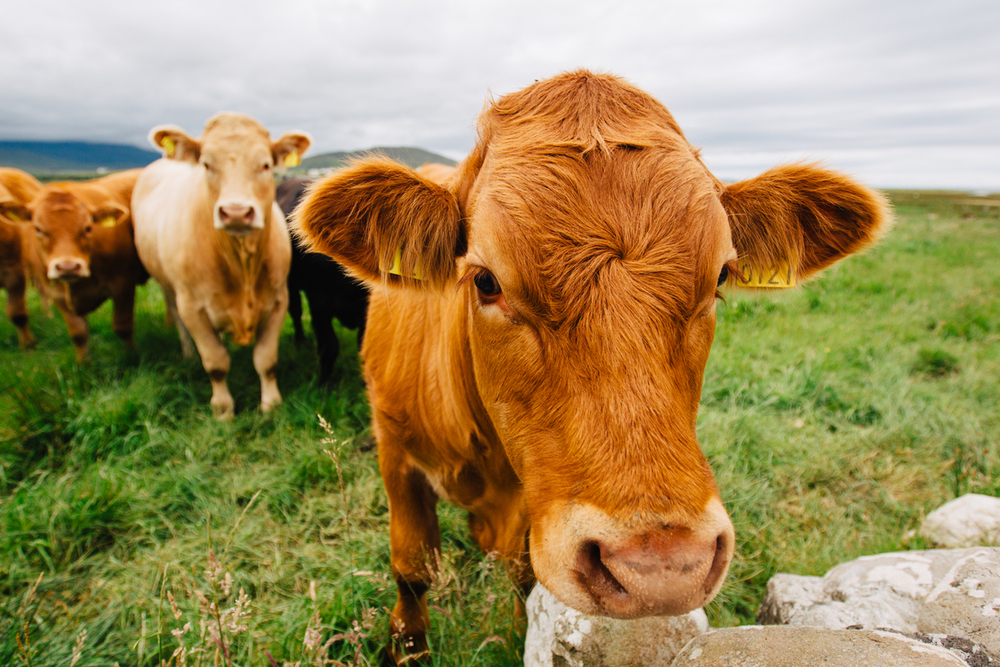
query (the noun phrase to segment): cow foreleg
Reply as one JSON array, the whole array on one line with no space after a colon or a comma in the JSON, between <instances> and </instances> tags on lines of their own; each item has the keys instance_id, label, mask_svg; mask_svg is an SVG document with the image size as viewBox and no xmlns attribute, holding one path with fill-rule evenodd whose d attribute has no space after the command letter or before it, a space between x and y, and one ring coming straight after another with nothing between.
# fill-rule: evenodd
<instances>
[{"instance_id":1,"label":"cow foreleg","mask_svg":"<svg viewBox=\"0 0 1000 667\"><path fill-rule=\"evenodd\" d=\"M259 376L261 384L261 401L260 408L262 412L268 412L276 405L281 404L282 398L277 383L278 344L281 330L287 310L287 297L277 299L273 309L267 317L258 326L256 342L253 355L254 366Z\"/></svg>"},{"instance_id":2,"label":"cow foreleg","mask_svg":"<svg viewBox=\"0 0 1000 667\"><path fill-rule=\"evenodd\" d=\"M26 280L20 276L7 285L8 297L6 308L7 316L17 329L19 344L22 349L27 349L35 345L36 341L28 325L28 315L25 298Z\"/></svg>"},{"instance_id":3,"label":"cow foreleg","mask_svg":"<svg viewBox=\"0 0 1000 667\"><path fill-rule=\"evenodd\" d=\"M78 315L73 311L69 302L68 295L65 299L61 298L56 300L56 304L57 308L63 316L67 326L69 334L76 351L76 358L78 363L83 363L87 357L89 336L89 327L86 318Z\"/></svg>"},{"instance_id":4,"label":"cow foreleg","mask_svg":"<svg viewBox=\"0 0 1000 667\"><path fill-rule=\"evenodd\" d=\"M440 549L440 533L435 509L437 497L422 472L407 464L403 456L380 444L380 467L389 502L391 554L392 571L398 588L398 598L390 619L391 640L388 648L397 665L429 657L426 635L429 624L427 593L437 572Z\"/></svg>"},{"instance_id":5,"label":"cow foreleg","mask_svg":"<svg viewBox=\"0 0 1000 667\"><path fill-rule=\"evenodd\" d=\"M186 358L193 357L195 350L195 345L190 333L180 318L176 301L176 295L172 290L164 286L162 290L166 306L165 321L166 326L176 325L182 349L182 355Z\"/></svg>"},{"instance_id":6,"label":"cow foreleg","mask_svg":"<svg viewBox=\"0 0 1000 667\"><path fill-rule=\"evenodd\" d=\"M205 313L194 304L177 296L177 311L179 316L177 320L178 328L185 327L197 347L204 369L209 376L212 388L212 396L210 401L214 418L221 420L231 420L234 416L234 400L227 387L226 379L230 366L230 358L227 350Z\"/></svg>"},{"instance_id":7,"label":"cow foreleg","mask_svg":"<svg viewBox=\"0 0 1000 667\"><path fill-rule=\"evenodd\" d=\"M135 286L123 290L113 298L113 304L112 327L114 332L125 344L130 350L134 348L134 314Z\"/></svg>"}]
</instances>

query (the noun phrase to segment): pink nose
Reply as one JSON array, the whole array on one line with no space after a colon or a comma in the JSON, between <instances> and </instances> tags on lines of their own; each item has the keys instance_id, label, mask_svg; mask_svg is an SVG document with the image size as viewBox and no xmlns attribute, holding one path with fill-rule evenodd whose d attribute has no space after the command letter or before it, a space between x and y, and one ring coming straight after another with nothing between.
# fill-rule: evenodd
<instances>
[{"instance_id":1,"label":"pink nose","mask_svg":"<svg viewBox=\"0 0 1000 667\"><path fill-rule=\"evenodd\" d=\"M73 258L61 258L53 262L50 266L50 278L57 279L76 279L87 275L87 266L82 260Z\"/></svg>"},{"instance_id":2,"label":"pink nose","mask_svg":"<svg viewBox=\"0 0 1000 667\"><path fill-rule=\"evenodd\" d=\"M219 219L225 227L248 227L252 226L255 215L254 207L250 206L238 204L227 204L219 206Z\"/></svg>"},{"instance_id":3,"label":"pink nose","mask_svg":"<svg viewBox=\"0 0 1000 667\"><path fill-rule=\"evenodd\" d=\"M724 530L713 536L696 536L690 529L665 526L622 541L585 540L580 546L574 567L579 582L587 591L599 609L609 617L630 618L651 615L677 615L686 613L703 605L713 596L727 570L732 551L731 535Z\"/></svg>"}]
</instances>

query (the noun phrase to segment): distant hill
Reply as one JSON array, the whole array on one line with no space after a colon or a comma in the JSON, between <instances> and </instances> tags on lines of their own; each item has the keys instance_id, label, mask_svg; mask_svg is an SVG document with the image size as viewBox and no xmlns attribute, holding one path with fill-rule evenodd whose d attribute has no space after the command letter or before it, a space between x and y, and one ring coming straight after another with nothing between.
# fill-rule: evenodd
<instances>
[{"instance_id":1,"label":"distant hill","mask_svg":"<svg viewBox=\"0 0 1000 667\"><path fill-rule=\"evenodd\" d=\"M159 158L161 153L123 144L101 143L70 141L64 142L32 141L0 141L0 166L13 167L33 173L72 172L93 172L101 168L109 170L117 170L142 167Z\"/></svg>"},{"instance_id":2,"label":"distant hill","mask_svg":"<svg viewBox=\"0 0 1000 667\"><path fill-rule=\"evenodd\" d=\"M306 171L310 169L339 168L352 159L369 155L384 155L409 166L415 168L429 162L434 162L452 166L456 164L454 160L419 148L409 147L377 147L369 149L347 152L341 151L321 154L303 159L301 164L295 171Z\"/></svg>"},{"instance_id":3,"label":"distant hill","mask_svg":"<svg viewBox=\"0 0 1000 667\"><path fill-rule=\"evenodd\" d=\"M39 176L79 172L93 173L100 169L112 171L146 166L161 156L159 152L122 144L69 141L64 142L48 141L0 141L0 166L18 168ZM338 168L354 158L372 154L382 154L414 168L428 162L435 162L451 165L457 164L454 160L419 148L409 147L377 147L370 149L350 152L340 151L305 158L299 167L291 171L304 173L311 169Z\"/></svg>"}]
</instances>

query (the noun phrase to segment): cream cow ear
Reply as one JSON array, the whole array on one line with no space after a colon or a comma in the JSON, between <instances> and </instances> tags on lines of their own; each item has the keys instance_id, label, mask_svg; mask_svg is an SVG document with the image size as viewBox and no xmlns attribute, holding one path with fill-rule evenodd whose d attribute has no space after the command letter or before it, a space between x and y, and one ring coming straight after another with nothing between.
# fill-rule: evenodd
<instances>
[{"instance_id":1,"label":"cream cow ear","mask_svg":"<svg viewBox=\"0 0 1000 667\"><path fill-rule=\"evenodd\" d=\"M129 216L129 211L123 207L112 202L108 202L90 211L95 224L102 227L114 227L128 220Z\"/></svg>"},{"instance_id":2,"label":"cream cow ear","mask_svg":"<svg viewBox=\"0 0 1000 667\"><path fill-rule=\"evenodd\" d=\"M300 163L302 157L312 144L312 139L310 134L300 131L285 133L272 144L272 151L275 167L294 167Z\"/></svg>"},{"instance_id":3,"label":"cream cow ear","mask_svg":"<svg viewBox=\"0 0 1000 667\"><path fill-rule=\"evenodd\" d=\"M807 164L794 164L774 168L757 177L722 187L720 197L729 219L733 243L736 249L743 278L730 274L729 285L749 287L787 286L808 278L837 261L874 243L891 227L892 217L888 203L882 195L837 172Z\"/></svg>"},{"instance_id":4,"label":"cream cow ear","mask_svg":"<svg viewBox=\"0 0 1000 667\"><path fill-rule=\"evenodd\" d=\"M195 163L199 160L201 147L200 143L190 137L177 126L168 125L154 127L150 132L148 139L155 147L161 150L166 158Z\"/></svg>"},{"instance_id":5,"label":"cream cow ear","mask_svg":"<svg viewBox=\"0 0 1000 667\"><path fill-rule=\"evenodd\" d=\"M425 285L441 287L455 276L456 256L464 252L466 234L457 199L450 190L407 167L383 157L372 157L357 162L312 185L293 217L293 228L296 234L311 249L333 257L365 282L380 282L417 287Z\"/></svg>"}]
</instances>

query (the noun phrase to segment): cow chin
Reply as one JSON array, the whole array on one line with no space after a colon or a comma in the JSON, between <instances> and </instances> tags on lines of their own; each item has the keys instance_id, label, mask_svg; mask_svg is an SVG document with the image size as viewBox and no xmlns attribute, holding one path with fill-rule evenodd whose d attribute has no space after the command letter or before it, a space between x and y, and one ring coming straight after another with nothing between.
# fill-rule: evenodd
<instances>
[{"instance_id":1,"label":"cow chin","mask_svg":"<svg viewBox=\"0 0 1000 667\"><path fill-rule=\"evenodd\" d=\"M538 580L564 603L586 614L628 619L659 615L681 615L703 606L714 598L724 581L734 550L733 526L719 499L713 497L696 521L641 520L627 525L594 506L586 503L568 502L552 507L530 531L530 549L532 565Z\"/></svg>"}]
</instances>

